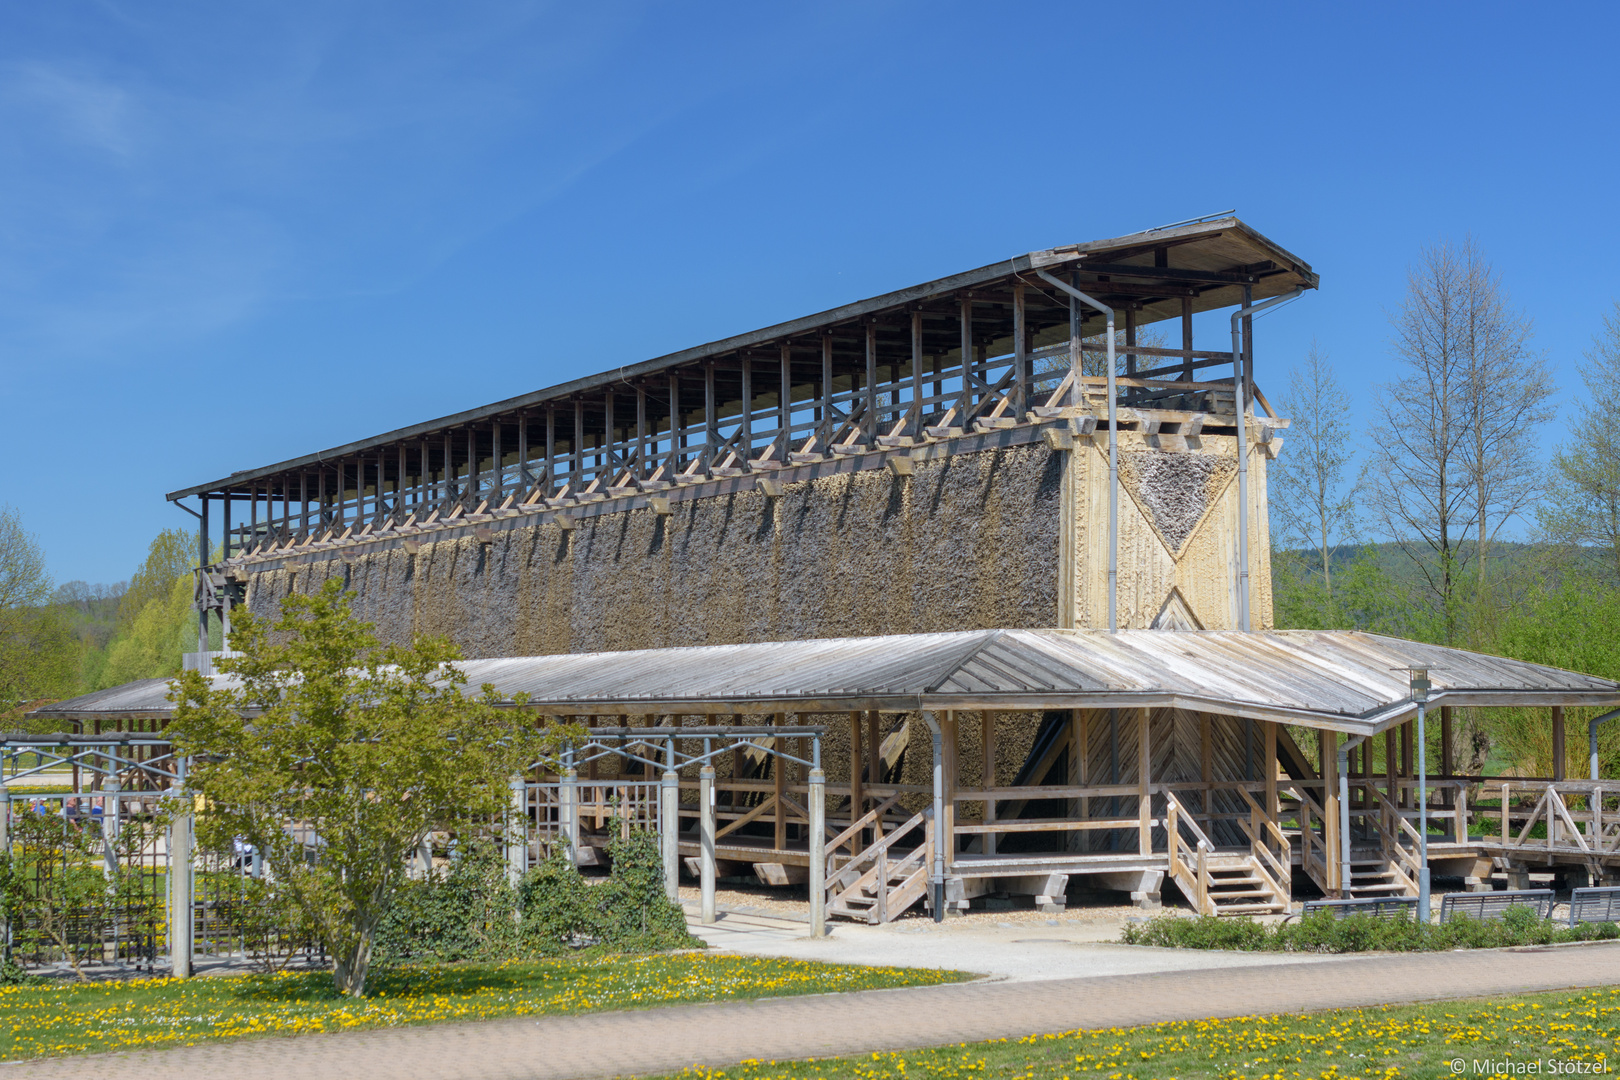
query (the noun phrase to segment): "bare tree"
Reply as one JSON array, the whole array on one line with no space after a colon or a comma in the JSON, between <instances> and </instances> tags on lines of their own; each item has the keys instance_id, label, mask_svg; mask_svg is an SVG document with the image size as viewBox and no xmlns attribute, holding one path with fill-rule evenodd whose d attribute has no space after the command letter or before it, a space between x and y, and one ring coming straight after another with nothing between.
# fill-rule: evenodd
<instances>
[{"instance_id":1,"label":"bare tree","mask_svg":"<svg viewBox=\"0 0 1620 1080\"><path fill-rule=\"evenodd\" d=\"M1466 239L1457 252L1465 278L1462 339L1468 436L1465 446L1465 464L1475 516L1478 598L1481 605L1488 604L1490 585L1487 579L1491 545L1504 528L1516 521L1540 494L1544 470L1535 447L1535 429L1554 418L1550 401L1555 389L1543 356L1530 350L1531 320L1511 308L1499 277L1470 238Z\"/></svg>"},{"instance_id":2,"label":"bare tree","mask_svg":"<svg viewBox=\"0 0 1620 1080\"><path fill-rule=\"evenodd\" d=\"M1432 603L1445 641L1456 641L1464 571L1526 508L1537 490L1533 429L1550 419L1551 384L1543 357L1529 350L1530 322L1510 307L1499 279L1470 238L1458 246L1445 241L1424 249L1409 273L1406 299L1393 318L1395 351L1406 370L1402 378L1378 388L1370 467L1377 482L1368 486L1368 501L1378 527L1408 556ZM1476 582L1485 585L1482 567Z\"/></svg>"},{"instance_id":3,"label":"bare tree","mask_svg":"<svg viewBox=\"0 0 1620 1080\"><path fill-rule=\"evenodd\" d=\"M1324 351L1313 341L1302 366L1294 371L1282 403L1283 414L1291 419L1286 451L1269 471L1271 516L1278 528L1278 537L1285 545L1312 548L1316 551L1330 610L1332 603L1332 556L1335 548L1353 539L1356 527L1355 484L1345 478L1353 455L1347 398Z\"/></svg>"},{"instance_id":4,"label":"bare tree","mask_svg":"<svg viewBox=\"0 0 1620 1080\"><path fill-rule=\"evenodd\" d=\"M1571 428L1571 440L1553 457L1551 477L1536 515L1541 528L1550 538L1598 555L1609 573L1620 581L1620 432L1609 413L1608 404L1620 399L1620 301L1604 317L1602 330L1579 370L1588 393Z\"/></svg>"}]
</instances>

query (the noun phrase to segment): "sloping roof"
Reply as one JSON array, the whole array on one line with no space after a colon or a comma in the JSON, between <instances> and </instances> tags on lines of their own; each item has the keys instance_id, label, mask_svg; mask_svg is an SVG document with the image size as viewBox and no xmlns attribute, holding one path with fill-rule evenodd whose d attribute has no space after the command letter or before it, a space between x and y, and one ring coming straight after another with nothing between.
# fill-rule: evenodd
<instances>
[{"instance_id":1,"label":"sloping roof","mask_svg":"<svg viewBox=\"0 0 1620 1080\"><path fill-rule=\"evenodd\" d=\"M1430 705L1620 705L1620 683L1551 667L1358 632L985 630L977 631L487 659L462 663L471 685L492 684L505 699L528 693L533 709L562 714L738 713L815 712L854 710L1034 709L1172 706L1362 734L1374 733L1414 715L1406 668L1426 665L1432 686ZM74 720L166 716L170 710L164 680L147 680L57 703L29 715Z\"/></svg>"},{"instance_id":2,"label":"sloping roof","mask_svg":"<svg viewBox=\"0 0 1620 1080\"><path fill-rule=\"evenodd\" d=\"M329 467L334 461L503 417L604 389L627 389L634 380L680 369L698 372L703 361L811 335L959 297L963 293L1007 288L1039 269L1082 272L1081 286L1103 301L1136 308L1138 326L1181 316L1183 297L1196 313L1240 304L1246 287L1256 302L1299 288L1317 288L1320 276L1301 259L1232 215L1021 254L981 267L649 359L631 360L606 354L597 358L601 371L546 388L290 459L169 492L168 500L228 491L245 495L250 484L299 469ZM928 341L929 354L948 352L959 333L954 324L940 329L944 339ZM993 316L981 313L976 322L979 331L1000 337ZM1067 298L1062 299L1057 317L1068 334ZM1173 250L1174 268L1159 263L1155 254ZM1163 295L1141 292L1143 284L1170 287ZM909 342L910 328L897 324L892 332ZM1010 311L1000 319L1011 334Z\"/></svg>"}]
</instances>

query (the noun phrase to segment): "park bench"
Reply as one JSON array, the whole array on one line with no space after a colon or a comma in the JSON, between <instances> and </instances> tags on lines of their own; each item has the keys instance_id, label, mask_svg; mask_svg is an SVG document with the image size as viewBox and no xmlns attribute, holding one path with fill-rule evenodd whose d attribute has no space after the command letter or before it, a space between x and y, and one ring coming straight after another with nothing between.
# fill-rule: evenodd
<instances>
[{"instance_id":1,"label":"park bench","mask_svg":"<svg viewBox=\"0 0 1620 1080\"><path fill-rule=\"evenodd\" d=\"M1620 887L1575 888L1570 897L1569 925L1573 927L1581 923L1596 922L1620 922Z\"/></svg>"},{"instance_id":2,"label":"park bench","mask_svg":"<svg viewBox=\"0 0 1620 1080\"><path fill-rule=\"evenodd\" d=\"M1439 922L1444 923L1458 915L1465 915L1478 921L1498 920L1510 909L1524 907L1534 908L1538 918L1545 919L1550 918L1554 902L1554 892L1550 889L1537 889L1474 893L1454 893L1443 896Z\"/></svg>"},{"instance_id":3,"label":"park bench","mask_svg":"<svg viewBox=\"0 0 1620 1080\"><path fill-rule=\"evenodd\" d=\"M1410 920L1414 916L1417 905L1417 897L1377 897L1373 898L1306 901L1300 916L1307 917L1319 911L1331 911L1335 918L1342 919L1355 914L1362 914L1381 919L1401 919Z\"/></svg>"}]
</instances>

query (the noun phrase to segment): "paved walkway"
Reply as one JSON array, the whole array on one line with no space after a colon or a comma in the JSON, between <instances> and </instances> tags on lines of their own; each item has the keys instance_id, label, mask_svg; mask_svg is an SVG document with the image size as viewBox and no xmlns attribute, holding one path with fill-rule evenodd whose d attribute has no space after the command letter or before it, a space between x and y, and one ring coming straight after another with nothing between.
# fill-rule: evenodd
<instances>
[{"instance_id":1,"label":"paved walkway","mask_svg":"<svg viewBox=\"0 0 1620 1080\"><path fill-rule=\"evenodd\" d=\"M702 926L691 912L690 929L719 951L826 962L962 970L1014 981L1033 981L1199 969L1339 962L1340 957L1175 949L1148 949L1118 945L1118 928L1109 927L1106 938L1099 941L1093 927L1053 920L1053 924L1005 923L985 918L954 920L941 924L919 919L875 926L840 921L830 924L827 938L810 939L807 924L731 910L712 926Z\"/></svg>"},{"instance_id":2,"label":"paved walkway","mask_svg":"<svg viewBox=\"0 0 1620 1080\"><path fill-rule=\"evenodd\" d=\"M0 1078L195 1078L331 1080L363 1077L369 1080L530 1080L659 1074L695 1064L722 1066L747 1058L774 1059L835 1055L1169 1020L1248 1015L1602 985L1620 984L1620 942L1576 947L1345 958L1327 965L1305 963L1042 981L1011 981L656 1009L640 1012L504 1021L211 1044L183 1049L61 1059L0 1069Z\"/></svg>"}]
</instances>

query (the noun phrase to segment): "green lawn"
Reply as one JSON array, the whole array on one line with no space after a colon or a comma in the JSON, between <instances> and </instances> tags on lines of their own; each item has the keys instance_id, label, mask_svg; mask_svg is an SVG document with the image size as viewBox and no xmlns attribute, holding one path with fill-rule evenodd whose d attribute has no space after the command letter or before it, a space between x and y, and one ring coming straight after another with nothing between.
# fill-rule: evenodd
<instances>
[{"instance_id":1,"label":"green lawn","mask_svg":"<svg viewBox=\"0 0 1620 1080\"><path fill-rule=\"evenodd\" d=\"M664 1080L899 1080L906 1078L971 1078L975 1080L1057 1080L1086 1077L1126 1080L1331 1080L1506 1075L1592 1075L1597 1068L1620 1069L1620 987L1601 990L1283 1016L1185 1022L956 1045L933 1049L788 1063L756 1062L719 1070L695 1067ZM1585 1062L1581 1065L1555 1069L1555 1063Z\"/></svg>"},{"instance_id":2,"label":"green lawn","mask_svg":"<svg viewBox=\"0 0 1620 1080\"><path fill-rule=\"evenodd\" d=\"M652 957L587 957L493 965L456 965L397 969L374 975L362 1001L336 995L328 972L95 983L0 987L0 1060L194 1043L210 1039L637 1008L691 1002L746 999L955 982L972 976L953 972L824 964L801 961L687 953Z\"/></svg>"}]
</instances>

